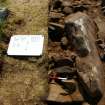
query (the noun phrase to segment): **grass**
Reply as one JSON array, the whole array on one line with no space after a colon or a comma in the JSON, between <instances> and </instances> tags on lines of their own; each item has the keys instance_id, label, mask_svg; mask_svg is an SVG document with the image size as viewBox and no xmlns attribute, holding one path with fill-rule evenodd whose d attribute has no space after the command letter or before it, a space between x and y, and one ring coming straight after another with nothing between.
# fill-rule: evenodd
<instances>
[{"instance_id":1,"label":"grass","mask_svg":"<svg viewBox=\"0 0 105 105\"><path fill-rule=\"evenodd\" d=\"M6 36L4 29L5 27L5 21L1 20L0 21L0 41L4 41L4 40Z\"/></svg>"},{"instance_id":2,"label":"grass","mask_svg":"<svg viewBox=\"0 0 105 105\"><path fill-rule=\"evenodd\" d=\"M20 60L18 57L10 57L5 54L3 57L4 64L2 70L3 70L1 74L0 81L0 105L4 104L5 105L35 105L36 103L43 104L40 102L40 98L44 97L48 91L47 84L47 77L46 79L47 72L45 68L45 62L40 66L36 66L39 64L37 63L42 58L39 58L37 60L35 57L32 59L36 59L37 62L32 62L29 61L28 58L25 60L21 58ZM2 23L0 26L0 32L1 37L5 36L2 34L5 33L7 37L9 37L15 34L44 34L46 38L47 36L47 10L48 0L6 0L4 3L3 0L1 2L11 11L9 16L5 23ZM3 42L0 43L1 48L8 50L7 49L8 44ZM3 39L2 39L3 41L5 40Z\"/></svg>"},{"instance_id":3,"label":"grass","mask_svg":"<svg viewBox=\"0 0 105 105\"><path fill-rule=\"evenodd\" d=\"M0 0L0 8L2 6L6 6L7 2L7 0Z\"/></svg>"},{"instance_id":4,"label":"grass","mask_svg":"<svg viewBox=\"0 0 105 105\"><path fill-rule=\"evenodd\" d=\"M47 31L47 2L49 1L45 0L45 1L40 0L38 1L34 0L30 0L30 2L26 3L28 2L23 2L26 0L19 0L19 3L18 0L8 0L8 8L10 8L10 12L11 10L13 14L9 21L11 22L12 20L20 18L24 19L25 24L26 23L24 27L22 26L21 28L17 28L16 30L16 34L48 34L46 33ZM41 6L42 5L44 6Z\"/></svg>"}]
</instances>

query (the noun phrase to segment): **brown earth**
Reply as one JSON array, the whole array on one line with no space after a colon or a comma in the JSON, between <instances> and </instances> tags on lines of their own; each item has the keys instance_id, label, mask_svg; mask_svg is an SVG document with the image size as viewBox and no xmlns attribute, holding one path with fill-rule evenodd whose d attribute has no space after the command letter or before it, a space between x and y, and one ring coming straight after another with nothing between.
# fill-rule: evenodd
<instances>
[{"instance_id":1,"label":"brown earth","mask_svg":"<svg viewBox=\"0 0 105 105\"><path fill-rule=\"evenodd\" d=\"M99 38L105 39L104 32L105 34L104 30L105 20L105 16L104 16L102 11L101 10L101 0L96 0L98 1L94 0L70 0L72 1L66 0L70 2L71 3L66 5L71 5L71 6L75 4L77 5L81 5L83 3L89 4L88 9L89 10L84 10L83 13L85 13L94 21L95 21L98 27L99 28L98 33ZM84 58L81 60L83 63L83 64L79 65L79 66L83 67L85 61L85 63L88 62L88 63L91 62L92 64L92 62L96 63L97 66L100 66L98 70L100 69L103 70L99 73L100 75L98 76L102 77L102 82L101 80L102 84L101 82L103 88L105 89L104 85L105 81L105 79L103 82L104 74L105 76L104 72L105 74L104 66L105 64L100 61L99 58L97 51L96 46L93 45L96 39L97 39L95 35L93 39L93 36L91 36L92 34L90 36L88 35L90 39L89 38L91 48L92 47L94 46L94 48L92 48L92 50L94 54L91 55L90 58L86 58ZM54 56L56 60L57 56L59 58L70 58L70 54L71 52L67 50L64 50L60 49L60 43L58 42L59 43L55 42L50 42L49 40L49 50L48 48L49 53L49 57ZM66 16L65 14L64 18L62 15L60 19L54 21L55 23L64 25L64 20ZM103 94L103 98L100 102L99 105L104 105L105 101L104 102L105 97ZM72 13L70 13L73 17L73 14L75 14L74 12L70 11ZM59 12L58 16L54 14L56 16L54 17L60 18L58 17L60 13ZM51 21L51 18L49 22L53 22L53 18ZM60 25L57 27L63 28ZM55 12L57 11L57 9L54 11L52 12ZM77 10L76 12L80 11L81 10ZM58 101L57 98L54 100ZM79 17L76 14L77 18ZM91 27L90 30L93 28L90 26ZM92 59L91 58L95 58L94 59L94 60ZM89 59L91 59L91 60L89 61ZM102 63L103 65L100 64ZM62 100L63 102L63 97ZM71 20L73 20L72 18ZM91 33L90 31L89 33ZM80 68L82 69L84 68ZM97 76L96 78L98 78ZM99 62L96 62L97 61Z\"/></svg>"}]
</instances>

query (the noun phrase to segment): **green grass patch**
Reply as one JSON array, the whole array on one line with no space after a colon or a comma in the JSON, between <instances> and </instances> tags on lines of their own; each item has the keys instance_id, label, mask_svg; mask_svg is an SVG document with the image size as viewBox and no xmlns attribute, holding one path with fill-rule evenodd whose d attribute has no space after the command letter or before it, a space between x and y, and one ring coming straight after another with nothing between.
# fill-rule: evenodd
<instances>
[{"instance_id":1,"label":"green grass patch","mask_svg":"<svg viewBox=\"0 0 105 105\"><path fill-rule=\"evenodd\" d=\"M0 41L1 41L4 33L3 29L4 25L4 22L0 21Z\"/></svg>"},{"instance_id":2,"label":"green grass patch","mask_svg":"<svg viewBox=\"0 0 105 105\"><path fill-rule=\"evenodd\" d=\"M4 30L6 23L5 25L5 21L0 20L0 41L3 41L6 36Z\"/></svg>"}]
</instances>

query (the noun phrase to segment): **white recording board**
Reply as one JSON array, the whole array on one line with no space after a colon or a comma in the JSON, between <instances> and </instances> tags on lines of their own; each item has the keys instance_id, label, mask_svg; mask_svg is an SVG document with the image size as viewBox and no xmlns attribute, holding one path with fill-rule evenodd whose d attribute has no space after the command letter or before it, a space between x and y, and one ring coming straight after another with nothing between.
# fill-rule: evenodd
<instances>
[{"instance_id":1,"label":"white recording board","mask_svg":"<svg viewBox=\"0 0 105 105\"><path fill-rule=\"evenodd\" d=\"M42 55L43 51L44 37L43 35L13 35L10 40L10 41L7 52L8 55L25 56L38 56Z\"/></svg>"}]
</instances>

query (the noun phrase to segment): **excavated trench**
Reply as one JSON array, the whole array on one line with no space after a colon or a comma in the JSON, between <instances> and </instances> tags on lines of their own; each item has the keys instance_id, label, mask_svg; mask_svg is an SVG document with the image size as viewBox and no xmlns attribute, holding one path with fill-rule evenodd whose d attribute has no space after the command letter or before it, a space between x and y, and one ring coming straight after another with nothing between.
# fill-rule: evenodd
<instances>
[{"instance_id":1,"label":"excavated trench","mask_svg":"<svg viewBox=\"0 0 105 105\"><path fill-rule=\"evenodd\" d=\"M59 69L60 69L59 73L63 72L67 69L62 68L65 67L69 67L74 69L74 68L78 69L78 75L79 75L78 79L75 83L74 80L76 79L72 78L71 81L67 81L69 82L73 82L76 84L76 88L77 90L72 94L67 95L64 98L60 93L64 92L56 81L55 80L54 85L49 83L49 95L47 100L48 104L49 105L55 104L56 105L86 105L98 105L104 105L103 99L104 95L104 76L103 65L100 59L99 55L99 51L97 51L96 43L95 42L99 37L99 28L93 19L94 15L91 14L92 12L97 10L99 13L99 1L93 1L93 2L88 0L87 2L83 0L84 1L79 1L59 0L51 0L49 6L49 22L48 33L49 37L48 44L48 48L49 58L51 61L49 65L51 70L49 71L53 70L55 72ZM73 58L75 55L76 59ZM70 84L69 87L70 89Z\"/></svg>"}]
</instances>

